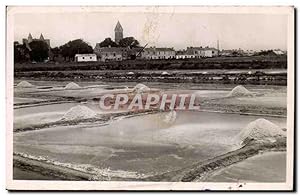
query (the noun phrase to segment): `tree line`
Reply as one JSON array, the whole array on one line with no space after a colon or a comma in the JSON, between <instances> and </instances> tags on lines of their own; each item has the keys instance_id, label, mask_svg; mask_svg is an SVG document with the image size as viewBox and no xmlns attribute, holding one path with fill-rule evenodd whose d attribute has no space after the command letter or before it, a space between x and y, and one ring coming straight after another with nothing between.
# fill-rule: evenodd
<instances>
[{"instance_id":1,"label":"tree line","mask_svg":"<svg viewBox=\"0 0 300 196\"><path fill-rule=\"evenodd\" d=\"M68 42L58 47L50 48L46 42L39 40L35 40L31 42L26 45L25 43L21 44L17 42L14 42L14 62L17 63L32 61L30 62L44 62L49 60L49 58L54 59L58 57L64 58L64 61L73 61L76 54L82 54L93 53L93 49L91 45L82 39L76 39ZM106 38L101 42L99 43L100 47L139 47L139 42L133 37L126 37L121 39L118 44L110 38Z\"/></svg>"}]
</instances>

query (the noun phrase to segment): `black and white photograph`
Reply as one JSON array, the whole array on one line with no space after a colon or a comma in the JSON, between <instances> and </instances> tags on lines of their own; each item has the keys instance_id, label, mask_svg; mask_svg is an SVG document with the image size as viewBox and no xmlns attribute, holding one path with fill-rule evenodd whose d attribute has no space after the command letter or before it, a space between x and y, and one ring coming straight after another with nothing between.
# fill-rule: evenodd
<instances>
[{"instance_id":1,"label":"black and white photograph","mask_svg":"<svg viewBox=\"0 0 300 196\"><path fill-rule=\"evenodd\" d=\"M294 6L265 7L235 6L43 6L7 6L6 11L7 28L6 39L7 62L6 66L7 118L7 161L7 189L12 190L223 190L229 191L242 190L293 190L294 179Z\"/></svg>"}]
</instances>

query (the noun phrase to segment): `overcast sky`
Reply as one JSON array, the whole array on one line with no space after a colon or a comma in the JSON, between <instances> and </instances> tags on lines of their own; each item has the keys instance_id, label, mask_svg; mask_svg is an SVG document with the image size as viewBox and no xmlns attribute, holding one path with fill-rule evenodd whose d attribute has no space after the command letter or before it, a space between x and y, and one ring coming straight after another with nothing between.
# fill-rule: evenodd
<instances>
[{"instance_id":1,"label":"overcast sky","mask_svg":"<svg viewBox=\"0 0 300 196\"><path fill-rule=\"evenodd\" d=\"M219 39L220 49L230 49L237 48L258 50L265 49L274 49L278 48L286 50L287 46L287 16L276 14L222 14L184 13L176 13L142 12L129 12L131 13L118 12L116 8L109 12L88 11L71 13L70 12L60 13L19 13L14 15L14 40L21 42L22 38L27 38L29 31L34 38L38 38L42 32L44 37L51 40L51 47L59 46L70 40L81 38L93 46L107 37L114 39L114 28L119 19L124 31L124 37L133 36L143 45L147 43L151 46L162 47L173 47L176 49L183 49L189 46L206 46L217 47L217 41Z\"/></svg>"}]
</instances>

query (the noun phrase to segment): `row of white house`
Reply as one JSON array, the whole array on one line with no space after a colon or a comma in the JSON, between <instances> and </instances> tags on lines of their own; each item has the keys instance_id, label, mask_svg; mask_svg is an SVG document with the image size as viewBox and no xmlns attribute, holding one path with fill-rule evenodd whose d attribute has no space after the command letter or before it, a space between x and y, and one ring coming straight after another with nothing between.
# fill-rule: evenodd
<instances>
[{"instance_id":1,"label":"row of white house","mask_svg":"<svg viewBox=\"0 0 300 196\"><path fill-rule=\"evenodd\" d=\"M141 47L129 49L131 48L111 47L101 47L98 43L94 50L94 54L75 54L75 62L80 62L103 61L103 62L110 61L120 61L128 59L132 59L133 56L135 60L136 59L144 59L148 60L153 59L177 59L198 58L204 58L218 56L218 50L214 48L204 47L206 48L198 47L189 47L183 51L176 51L172 48L158 48L154 47L144 48Z\"/></svg>"},{"instance_id":2,"label":"row of white house","mask_svg":"<svg viewBox=\"0 0 300 196\"><path fill-rule=\"evenodd\" d=\"M76 54L75 57L75 61L78 62L88 62L97 61L97 55L95 54Z\"/></svg>"},{"instance_id":3,"label":"row of white house","mask_svg":"<svg viewBox=\"0 0 300 196\"><path fill-rule=\"evenodd\" d=\"M145 48L141 53L140 59L174 59L176 55L176 51L172 48L161 48L151 47L149 48Z\"/></svg>"},{"instance_id":4,"label":"row of white house","mask_svg":"<svg viewBox=\"0 0 300 196\"><path fill-rule=\"evenodd\" d=\"M216 48L204 47L206 48L200 47L188 47L187 50L182 51L178 51L176 55L176 59L196 58L201 58L214 57L219 55L219 50L215 49Z\"/></svg>"}]
</instances>

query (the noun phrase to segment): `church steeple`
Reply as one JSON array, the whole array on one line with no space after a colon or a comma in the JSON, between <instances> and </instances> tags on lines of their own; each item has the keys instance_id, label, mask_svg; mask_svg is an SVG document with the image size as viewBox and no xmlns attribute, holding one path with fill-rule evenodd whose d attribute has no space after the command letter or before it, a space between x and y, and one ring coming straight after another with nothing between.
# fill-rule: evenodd
<instances>
[{"instance_id":1,"label":"church steeple","mask_svg":"<svg viewBox=\"0 0 300 196\"><path fill-rule=\"evenodd\" d=\"M41 32L40 39L40 40L44 40L44 38Z\"/></svg>"},{"instance_id":2,"label":"church steeple","mask_svg":"<svg viewBox=\"0 0 300 196\"><path fill-rule=\"evenodd\" d=\"M115 32L115 42L118 44L121 39L123 39L123 29L119 21L118 21L114 30Z\"/></svg>"},{"instance_id":3,"label":"church steeple","mask_svg":"<svg viewBox=\"0 0 300 196\"><path fill-rule=\"evenodd\" d=\"M118 21L115 28L115 32L119 31L123 31L123 29L119 21Z\"/></svg>"}]
</instances>

